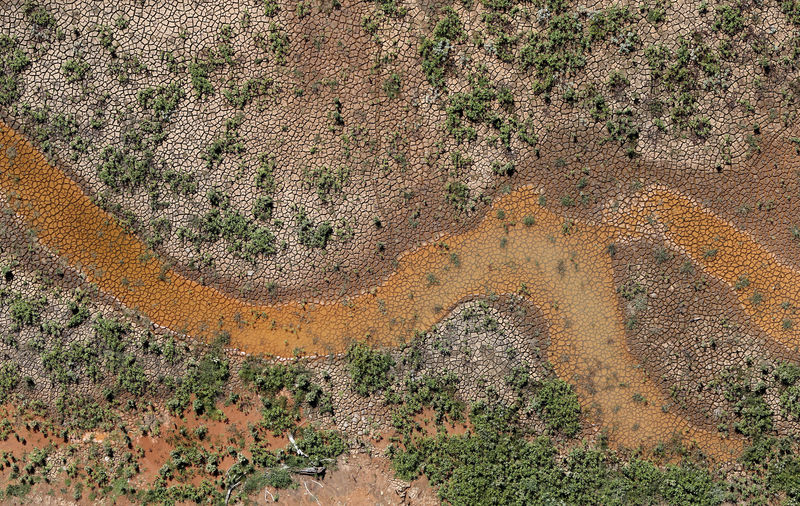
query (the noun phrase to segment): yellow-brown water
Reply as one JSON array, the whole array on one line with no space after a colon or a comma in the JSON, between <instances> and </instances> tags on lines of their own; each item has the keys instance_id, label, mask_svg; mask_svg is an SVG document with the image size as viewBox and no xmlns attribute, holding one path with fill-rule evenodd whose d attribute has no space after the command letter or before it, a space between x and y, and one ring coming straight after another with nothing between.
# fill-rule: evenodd
<instances>
[{"instance_id":1,"label":"yellow-brown water","mask_svg":"<svg viewBox=\"0 0 800 506\"><path fill-rule=\"evenodd\" d=\"M522 188L498 200L485 219L469 231L446 237L401 256L394 274L362 295L324 302L293 302L272 306L254 306L172 272L139 241L89 200L77 185L5 124L0 136L0 187L14 210L35 230L40 241L82 271L88 280L129 307L140 311L155 323L199 338L213 329L229 330L234 345L247 351L283 355L295 352L322 353L342 351L350 340L367 338L375 344L393 345L411 336L415 330L423 331L446 314L447 309L468 295L519 292L541 308L548 322L552 343L547 354L560 377L576 384L583 404L599 415L598 423L610 428L616 441L627 446L650 445L677 432L697 441L704 450L720 459L729 459L739 451L742 443L692 425L680 416L661 410L666 397L648 378L627 349L606 247L612 242L638 236L645 228L656 228L710 272L733 285L745 273L751 285L739 295L744 308L773 338L790 347L798 345L794 330L785 328L778 302L796 300L800 274L783 265L747 235L685 197L663 188L652 188L607 214L602 224L574 223L565 227L565 218L537 205L538 193ZM749 302L754 290L764 296L760 305ZM532 215L536 225L526 227L521 220ZM633 402L633 394L641 394L649 403ZM494 213L501 208L506 216L501 221Z\"/></svg>"}]
</instances>

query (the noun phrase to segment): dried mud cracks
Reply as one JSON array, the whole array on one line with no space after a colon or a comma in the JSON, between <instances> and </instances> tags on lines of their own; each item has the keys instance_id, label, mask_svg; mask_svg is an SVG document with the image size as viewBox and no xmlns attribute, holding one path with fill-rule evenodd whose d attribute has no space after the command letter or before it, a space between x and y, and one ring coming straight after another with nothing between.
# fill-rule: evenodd
<instances>
[{"instance_id":1,"label":"dried mud cracks","mask_svg":"<svg viewBox=\"0 0 800 506\"><path fill-rule=\"evenodd\" d=\"M745 274L755 290L769 297L761 310L754 308L745 294L739 296L740 308L774 340L790 349L798 345L795 333L781 326L773 301L796 300L800 274L774 257L748 235L681 194L656 186L644 188L634 197L604 212L602 222L592 223L566 219L539 205L539 193L527 187L495 201L493 211L502 210L502 220L491 211L477 226L462 234L440 236L436 241L401 255L394 273L368 291L338 300L291 302L270 306L249 304L173 272L164 262L147 254L148 248L97 206L63 172L52 166L24 139L3 124L0 187L8 197L9 205L35 230L40 241L86 275L87 280L128 307L139 311L155 324L197 338L219 329L230 332L233 345L247 352L286 355L297 349L307 354L342 353L349 339L361 337L376 345L393 346L430 327L460 301L471 296L515 293L528 299L544 312L551 340L547 353L561 379L592 378L596 388L578 387L582 403L599 414L599 423L612 429L616 441L629 447L653 445L674 432L696 442L704 451L723 461L737 456L741 442L692 425L690 421L662 409L666 397L628 350L622 308L618 305L610 248L645 236L661 238L709 275L733 286ZM632 390L650 400L645 406L632 400ZM702 248L713 239L716 251L711 259Z\"/></svg>"}]
</instances>

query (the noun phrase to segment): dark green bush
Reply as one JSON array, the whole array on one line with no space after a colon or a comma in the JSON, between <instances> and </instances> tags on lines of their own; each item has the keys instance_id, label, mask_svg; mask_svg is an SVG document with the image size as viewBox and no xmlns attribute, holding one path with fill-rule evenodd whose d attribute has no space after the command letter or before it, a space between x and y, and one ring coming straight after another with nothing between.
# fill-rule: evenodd
<instances>
[{"instance_id":1,"label":"dark green bush","mask_svg":"<svg viewBox=\"0 0 800 506\"><path fill-rule=\"evenodd\" d=\"M464 183L460 181L450 181L445 186L445 190L447 197L447 201L460 211L467 211L470 207L470 202L469 198L470 196L469 187Z\"/></svg>"},{"instance_id":2,"label":"dark green bush","mask_svg":"<svg viewBox=\"0 0 800 506\"><path fill-rule=\"evenodd\" d=\"M438 490L440 498L448 504L460 505L507 504L639 504L714 505L723 502L725 486L705 469L689 463L668 464L663 470L646 461L632 459L626 464L621 463L617 455L600 448L576 447L562 459L550 439L543 437L530 440L519 431L517 414L513 409L477 404L469 415L476 431L452 437L443 433L435 437L424 437L406 441L404 450L392 445L389 451L393 467L400 479L411 480L423 473Z\"/></svg>"},{"instance_id":3,"label":"dark green bush","mask_svg":"<svg viewBox=\"0 0 800 506\"><path fill-rule=\"evenodd\" d=\"M210 76L210 70L208 62L195 61L189 64L188 69L191 79L191 84L195 91L197 98L201 99L214 94L214 88L209 78Z\"/></svg>"},{"instance_id":4,"label":"dark green bush","mask_svg":"<svg viewBox=\"0 0 800 506\"><path fill-rule=\"evenodd\" d=\"M297 229L298 239L301 245L310 248L314 248L325 249L330 238L333 233L333 227L329 221L325 221L319 224L315 224L308 217L303 207L298 207L294 217Z\"/></svg>"},{"instance_id":5,"label":"dark green bush","mask_svg":"<svg viewBox=\"0 0 800 506\"><path fill-rule=\"evenodd\" d=\"M341 193L349 178L349 170L345 167L341 167L334 169L327 166L323 166L317 168L304 170L303 178L306 184L311 187L316 189L317 196L325 203L329 202L331 198L331 193Z\"/></svg>"},{"instance_id":6,"label":"dark green bush","mask_svg":"<svg viewBox=\"0 0 800 506\"><path fill-rule=\"evenodd\" d=\"M790 362L780 362L775 370L775 376L783 385L790 386L795 384L800 378L800 366Z\"/></svg>"},{"instance_id":7,"label":"dark green bush","mask_svg":"<svg viewBox=\"0 0 800 506\"><path fill-rule=\"evenodd\" d=\"M37 299L28 299L19 294L17 294L10 304L10 315L12 322L12 330L18 330L26 325L30 326L38 324L41 320L41 315L45 307L47 302L44 297Z\"/></svg>"},{"instance_id":8,"label":"dark green bush","mask_svg":"<svg viewBox=\"0 0 800 506\"><path fill-rule=\"evenodd\" d=\"M81 58L70 58L63 63L61 69L68 83L72 83L84 80L89 70L89 64Z\"/></svg>"},{"instance_id":9,"label":"dark green bush","mask_svg":"<svg viewBox=\"0 0 800 506\"><path fill-rule=\"evenodd\" d=\"M264 10L265 15L269 17L274 17L278 13L280 9L277 0L263 0L263 4Z\"/></svg>"},{"instance_id":10,"label":"dark green bush","mask_svg":"<svg viewBox=\"0 0 800 506\"><path fill-rule=\"evenodd\" d=\"M444 11L446 15L436 25L433 32L433 38L423 37L419 51L422 61L422 68L430 84L436 87L441 87L444 83L444 77L448 61L449 53L453 43L461 39L464 34L463 26L455 11L448 6Z\"/></svg>"},{"instance_id":11,"label":"dark green bush","mask_svg":"<svg viewBox=\"0 0 800 506\"><path fill-rule=\"evenodd\" d=\"M396 73L392 73L389 77L384 83L384 91L389 99L393 99L399 96L402 86L402 82L400 76Z\"/></svg>"},{"instance_id":12,"label":"dark green bush","mask_svg":"<svg viewBox=\"0 0 800 506\"><path fill-rule=\"evenodd\" d=\"M621 34L623 29L633 22L633 17L627 6L612 5L593 14L590 18L588 25L588 35L592 41L605 40L610 36L617 36Z\"/></svg>"},{"instance_id":13,"label":"dark green bush","mask_svg":"<svg viewBox=\"0 0 800 506\"><path fill-rule=\"evenodd\" d=\"M192 394L195 398L193 405L196 414L204 414L214 417L219 417L221 413L216 406L216 400L220 396L229 377L229 362L222 355L221 350L213 349L198 362L190 363L187 373L181 379L174 395L167 402L167 406L173 414L181 415L190 404Z\"/></svg>"},{"instance_id":14,"label":"dark green bush","mask_svg":"<svg viewBox=\"0 0 800 506\"><path fill-rule=\"evenodd\" d=\"M550 429L564 434L569 437L576 435L580 429L580 405L573 387L568 383L556 378L545 381L537 392L534 401L534 407L541 415Z\"/></svg>"},{"instance_id":15,"label":"dark green bush","mask_svg":"<svg viewBox=\"0 0 800 506\"><path fill-rule=\"evenodd\" d=\"M727 5L721 5L716 8L713 26L714 30L720 30L726 34L732 36L741 32L744 27L744 18L741 8L737 6Z\"/></svg>"},{"instance_id":16,"label":"dark green bush","mask_svg":"<svg viewBox=\"0 0 800 506\"><path fill-rule=\"evenodd\" d=\"M286 55L288 54L289 46L289 39L287 34L280 26L273 22L270 24L269 31L269 39L270 47L277 63L282 65L286 63Z\"/></svg>"},{"instance_id":17,"label":"dark green bush","mask_svg":"<svg viewBox=\"0 0 800 506\"><path fill-rule=\"evenodd\" d=\"M137 93L137 100L142 108L153 113L157 117L162 120L168 121L170 117L177 109L180 102L185 96L185 92L178 83L173 83L169 85L162 85L155 87L144 88Z\"/></svg>"},{"instance_id":18,"label":"dark green bush","mask_svg":"<svg viewBox=\"0 0 800 506\"><path fill-rule=\"evenodd\" d=\"M258 196L254 202L252 212L255 219L266 222L270 220L272 216L274 208L274 201L272 196Z\"/></svg>"},{"instance_id":19,"label":"dark green bush","mask_svg":"<svg viewBox=\"0 0 800 506\"><path fill-rule=\"evenodd\" d=\"M54 29L56 24L56 18L47 9L34 0L27 0L23 5L23 12L27 20L42 29Z\"/></svg>"},{"instance_id":20,"label":"dark green bush","mask_svg":"<svg viewBox=\"0 0 800 506\"><path fill-rule=\"evenodd\" d=\"M5 403L9 395L16 387L19 383L20 380L19 367L15 362L4 362L0 368L0 404Z\"/></svg>"},{"instance_id":21,"label":"dark green bush","mask_svg":"<svg viewBox=\"0 0 800 506\"><path fill-rule=\"evenodd\" d=\"M396 363L389 353L382 352L371 348L363 343L355 342L350 345L347 352L348 370L353 383L353 388L360 396L368 396L389 386L391 381L391 371Z\"/></svg>"}]
</instances>

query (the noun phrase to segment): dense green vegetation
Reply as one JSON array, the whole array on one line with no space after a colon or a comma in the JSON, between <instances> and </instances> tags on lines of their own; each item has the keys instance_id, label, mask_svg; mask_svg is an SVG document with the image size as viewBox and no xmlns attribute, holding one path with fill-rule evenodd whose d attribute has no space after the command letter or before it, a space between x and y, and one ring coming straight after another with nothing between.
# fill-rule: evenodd
<instances>
[{"instance_id":1,"label":"dense green vegetation","mask_svg":"<svg viewBox=\"0 0 800 506\"><path fill-rule=\"evenodd\" d=\"M313 222L308 216L303 206L296 207L294 218L297 231L297 235L299 243L308 248L312 248L325 249L334 231L333 227L329 221L324 221L320 223Z\"/></svg>"},{"instance_id":2,"label":"dense green vegetation","mask_svg":"<svg viewBox=\"0 0 800 506\"><path fill-rule=\"evenodd\" d=\"M21 93L19 81L19 74L25 70L30 64L30 60L26 53L20 48L17 39L4 34L3 33L0 37L0 76L0 105L4 106L8 106L15 102L19 97Z\"/></svg>"},{"instance_id":3,"label":"dense green vegetation","mask_svg":"<svg viewBox=\"0 0 800 506\"><path fill-rule=\"evenodd\" d=\"M442 426L445 421L454 422L463 421L465 407L458 397L458 390L459 378L452 372L441 376L435 375L426 375L418 379L407 378L401 395L395 391L390 392L386 397L391 401L397 402L398 406L393 415L393 427L406 437L410 437L414 430L422 429L413 419L414 416L420 414L425 407L433 408L435 415L435 422L437 426Z\"/></svg>"},{"instance_id":4,"label":"dense green vegetation","mask_svg":"<svg viewBox=\"0 0 800 506\"><path fill-rule=\"evenodd\" d=\"M560 432L569 437L575 436L580 428L580 405L576 394L572 386L562 380L556 378L544 382L537 390L534 400L533 407L542 417L551 430Z\"/></svg>"},{"instance_id":5,"label":"dense green vegetation","mask_svg":"<svg viewBox=\"0 0 800 506\"><path fill-rule=\"evenodd\" d=\"M229 361L222 356L220 345L218 344L198 362L191 362L186 375L178 380L174 395L167 402L167 407L174 414L181 415L190 404L196 414L206 414L213 418L220 418L221 414L217 406L217 401L229 377Z\"/></svg>"},{"instance_id":6,"label":"dense green vegetation","mask_svg":"<svg viewBox=\"0 0 800 506\"><path fill-rule=\"evenodd\" d=\"M177 231L178 237L193 244L198 252L204 243L214 243L220 240L224 240L228 250L238 257L254 262L257 257L271 255L277 251L276 238L269 228L259 225L252 219L245 216L231 206L229 195L216 190L212 190L206 195L212 210L201 216L194 216L189 227L180 227ZM272 205L270 200L256 201L253 211L254 219L264 221L271 215Z\"/></svg>"},{"instance_id":7,"label":"dense green vegetation","mask_svg":"<svg viewBox=\"0 0 800 506\"><path fill-rule=\"evenodd\" d=\"M165 169L156 161L155 150L164 143L167 138L166 129L185 94L178 83L140 89L136 95L138 104L141 108L141 115L130 128L124 131L120 145L107 145L101 152L102 163L98 168L98 175L101 181L115 191L125 191L134 193L141 189L146 189L152 210L167 208L169 204L161 199L162 188L168 189L174 193L182 195L190 195L196 192L197 184L193 176L171 169Z\"/></svg>"},{"instance_id":8,"label":"dense green vegetation","mask_svg":"<svg viewBox=\"0 0 800 506\"><path fill-rule=\"evenodd\" d=\"M431 85L438 87L443 86L448 63L448 57L453 44L459 41L464 35L463 25L458 17L457 13L448 6L445 10L445 16L436 25L431 38L423 37L419 50L422 60L422 69Z\"/></svg>"},{"instance_id":9,"label":"dense green vegetation","mask_svg":"<svg viewBox=\"0 0 800 506\"><path fill-rule=\"evenodd\" d=\"M353 388L359 395L366 396L387 388L391 381L391 370L395 364L394 360L389 353L371 348L364 343L353 342L348 349L346 357L349 364L349 373L353 383Z\"/></svg>"},{"instance_id":10,"label":"dense green vegetation","mask_svg":"<svg viewBox=\"0 0 800 506\"><path fill-rule=\"evenodd\" d=\"M706 470L687 460L679 465L669 464L660 468L647 461L634 458L627 462L621 460L619 455L602 447L577 446L562 460L553 441L543 436L529 439L517 423L519 414L516 409L481 403L472 407L469 418L474 430L464 435L454 436L443 434L433 437L418 438L403 448L391 447L390 452L394 469L401 478L409 480L423 473L433 485L439 486L439 495L445 501L453 505L494 504L651 504L663 501L669 504L720 504L726 497L724 483Z\"/></svg>"},{"instance_id":11,"label":"dense green vegetation","mask_svg":"<svg viewBox=\"0 0 800 506\"><path fill-rule=\"evenodd\" d=\"M263 418L259 427L279 435L291 428L300 420L300 408L305 407L314 409L323 414L329 414L333 412L331 395L313 381L310 371L299 365L265 365L252 361L245 363L240 372L240 377L248 384L252 384L259 395L263 404ZM280 394L284 389L292 394L292 405L286 397Z\"/></svg>"},{"instance_id":12,"label":"dense green vegetation","mask_svg":"<svg viewBox=\"0 0 800 506\"><path fill-rule=\"evenodd\" d=\"M56 20L51 12L34 0L26 0L23 6L23 10L26 20L40 29L52 30L55 26Z\"/></svg>"},{"instance_id":13,"label":"dense green vegetation","mask_svg":"<svg viewBox=\"0 0 800 506\"><path fill-rule=\"evenodd\" d=\"M200 502L212 498L221 502L225 497L225 490L231 491L244 482L240 492L245 496L262 490L267 486L282 489L296 486L291 474L298 470L321 466L330 468L347 447L341 436L334 431L322 430L310 425L300 426L300 406L326 413L331 411L330 394L323 391L322 387L312 382L310 372L298 364L276 365L250 359L240 368L239 375L246 385L254 387L263 405L262 416L258 423L250 426L249 433L253 442L247 447L249 457L243 453L244 448L229 447L224 451L209 449L201 443L205 433L195 433L196 438L188 437L173 449L152 486L148 489L138 492L138 498L146 503L171 502L184 500ZM198 367L206 373L189 371L190 377L184 379L184 384L192 383L193 392L198 388L210 394L206 397L214 410L213 399L227 378L227 364L222 366L216 351L212 350ZM296 440L285 448L270 449L268 434L281 435L286 433L293 434ZM225 455L235 456L234 462L223 474L220 468ZM191 484L192 477L205 476L200 486ZM281 392L286 390L292 394L292 406Z\"/></svg>"},{"instance_id":14,"label":"dense green vegetation","mask_svg":"<svg viewBox=\"0 0 800 506\"><path fill-rule=\"evenodd\" d=\"M659 444L649 457L610 450L603 435L594 446L581 443L564 453L563 440L578 435L580 409L573 388L561 380L551 379L541 383L532 382L525 370L516 370L505 379L518 393L520 401L510 406L492 400L480 401L471 407L469 416L470 430L464 435L426 435L411 417L427 406L435 408L437 425L460 419L463 408L457 401L456 387L458 380L455 376L408 381L395 418L396 426L403 436L402 442L388 448L392 464L399 477L409 480L424 474L437 487L441 499L450 504L716 504L746 501L763 503L784 497L789 503L800 498L800 482L797 477L800 461L796 456L797 446L790 438L775 438L771 412L763 398L769 381L754 389L742 382L744 375L726 376L727 396L733 406L734 430L750 440L740 460L752 474L744 478L732 478L708 465L700 454L681 445L677 440ZM775 367L774 374L785 410L797 409L795 384L800 378L800 366L782 362ZM536 435L522 418L527 411L525 399L532 397L529 406L544 419L552 435Z\"/></svg>"}]
</instances>

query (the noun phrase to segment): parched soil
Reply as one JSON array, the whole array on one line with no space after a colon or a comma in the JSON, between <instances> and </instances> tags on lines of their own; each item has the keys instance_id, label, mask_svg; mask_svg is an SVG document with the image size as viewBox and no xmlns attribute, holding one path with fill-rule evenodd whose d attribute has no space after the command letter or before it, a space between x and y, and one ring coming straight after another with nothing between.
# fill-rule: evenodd
<instances>
[{"instance_id":1,"label":"parched soil","mask_svg":"<svg viewBox=\"0 0 800 506\"><path fill-rule=\"evenodd\" d=\"M800 8L792 2L733 3L680 0L671 3L574 5L563 2L281 1L63 3L15 0L0 7L0 238L0 404L20 404L4 415L15 430L0 446L14 458L0 470L3 483L24 479L38 501L94 501L100 491L88 479L106 480L104 497L126 497L125 486L225 487L224 471L253 458L259 423L336 428L350 448L323 480L298 478L288 491L270 487L249 498L258 503L274 493L291 503L430 504L439 499L424 477L412 483L396 481L382 451L398 442L398 397L416 381L456 377L452 402L514 405L513 372L524 370L531 385L553 376L573 386L583 414L577 436L605 441L626 456L663 456L664 441L686 442L724 468L741 470L761 439L748 422L779 438L797 437L800 406L791 371L800 347L800 131L796 126L800 101ZM351 355L354 342L385 350L385 382L358 386ZM553 435L539 406L520 415L527 434ZM429 405L409 418L421 435L443 430ZM260 443L280 459L293 452L284 428ZM175 451L197 430L209 455L191 460ZM448 419L448 434L472 434L471 421ZM210 419L204 391L226 408ZM266 369L254 384L246 380L253 362ZM122 476L135 466L134 479L102 476L106 465ZM284 372L300 383L272 388ZM26 490L7 488L11 501ZM274 396L293 400L276 408Z\"/></svg>"}]
</instances>

